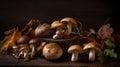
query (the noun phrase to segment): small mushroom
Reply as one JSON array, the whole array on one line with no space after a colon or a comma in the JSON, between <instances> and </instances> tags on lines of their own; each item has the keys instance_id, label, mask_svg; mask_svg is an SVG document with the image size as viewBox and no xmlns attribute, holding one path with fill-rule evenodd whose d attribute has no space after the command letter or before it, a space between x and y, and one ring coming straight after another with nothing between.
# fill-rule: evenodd
<instances>
[{"instance_id":1,"label":"small mushroom","mask_svg":"<svg viewBox=\"0 0 120 67\"><path fill-rule=\"evenodd\" d=\"M101 49L97 47L95 42L90 42L86 44L83 49L84 50L89 52L89 59L90 61L94 61L95 59L95 54L100 51L101 51Z\"/></svg>"},{"instance_id":2,"label":"small mushroom","mask_svg":"<svg viewBox=\"0 0 120 67\"><path fill-rule=\"evenodd\" d=\"M41 52L46 44L48 44L46 42L42 42L37 48L37 52L38 54L41 53Z\"/></svg>"},{"instance_id":3,"label":"small mushroom","mask_svg":"<svg viewBox=\"0 0 120 67\"><path fill-rule=\"evenodd\" d=\"M78 60L78 55L79 53L83 53L83 50L81 46L76 44L71 46L70 46L67 51L68 53L72 53L71 61L73 62Z\"/></svg>"},{"instance_id":4,"label":"small mushroom","mask_svg":"<svg viewBox=\"0 0 120 67\"><path fill-rule=\"evenodd\" d=\"M65 25L59 21L57 20L55 20L51 25L51 29L56 29L56 33L57 34L53 35L53 39L62 38L63 36L63 28L65 28Z\"/></svg>"},{"instance_id":5,"label":"small mushroom","mask_svg":"<svg viewBox=\"0 0 120 67\"><path fill-rule=\"evenodd\" d=\"M29 47L28 49L27 44L20 44L19 47L20 47L19 52L20 52L18 56L21 58L24 58L26 62L27 61L29 60Z\"/></svg>"},{"instance_id":6,"label":"small mushroom","mask_svg":"<svg viewBox=\"0 0 120 67\"><path fill-rule=\"evenodd\" d=\"M56 43L47 43L44 47L42 52L44 57L49 60L55 60L61 57L63 53L63 51L61 47Z\"/></svg>"},{"instance_id":7,"label":"small mushroom","mask_svg":"<svg viewBox=\"0 0 120 67\"><path fill-rule=\"evenodd\" d=\"M38 38L34 38L29 41L29 45L31 50L30 57L33 58L34 57L36 53L36 49L35 49L38 43L39 43L39 39Z\"/></svg>"},{"instance_id":8,"label":"small mushroom","mask_svg":"<svg viewBox=\"0 0 120 67\"><path fill-rule=\"evenodd\" d=\"M62 19L61 19L60 23L61 21L63 23L68 25L66 25L67 27L67 28L65 32L64 31L64 35L70 35L72 31L72 28L75 27L77 28L78 25L76 20L70 17L66 17Z\"/></svg>"},{"instance_id":9,"label":"small mushroom","mask_svg":"<svg viewBox=\"0 0 120 67\"><path fill-rule=\"evenodd\" d=\"M17 45L13 45L12 48L12 54L15 58L19 58L18 54L20 53L18 53L19 51L18 52L19 48Z\"/></svg>"},{"instance_id":10,"label":"small mushroom","mask_svg":"<svg viewBox=\"0 0 120 67\"><path fill-rule=\"evenodd\" d=\"M35 36L37 37L41 37L45 36L49 34L51 30L51 25L47 23L43 23L45 24L39 25L37 26L35 30Z\"/></svg>"}]
</instances>

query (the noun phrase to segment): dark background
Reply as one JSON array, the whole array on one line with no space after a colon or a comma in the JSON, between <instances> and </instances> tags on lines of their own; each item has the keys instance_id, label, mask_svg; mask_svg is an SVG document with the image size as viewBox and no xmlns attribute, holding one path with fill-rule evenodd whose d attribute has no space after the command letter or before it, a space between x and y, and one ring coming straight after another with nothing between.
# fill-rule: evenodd
<instances>
[{"instance_id":1,"label":"dark background","mask_svg":"<svg viewBox=\"0 0 120 67\"><path fill-rule=\"evenodd\" d=\"M120 26L118 23L120 22L119 9L119 2L118 2L114 0L113 1L111 0L1 0L0 5L0 40L2 40L4 36L4 34L3 32L7 30L14 28L12 27L17 27L22 28L25 24L29 22L30 19L39 19L41 23L42 22L46 22L50 23L57 19L60 20L60 19L65 17L68 16L72 17L79 21L83 23L83 27L86 29L90 28L91 27L96 29L97 30L105 21L109 16L110 18L111 19L107 22L111 23L111 24L114 29L116 34L120 34L119 28Z\"/></svg>"}]
</instances>

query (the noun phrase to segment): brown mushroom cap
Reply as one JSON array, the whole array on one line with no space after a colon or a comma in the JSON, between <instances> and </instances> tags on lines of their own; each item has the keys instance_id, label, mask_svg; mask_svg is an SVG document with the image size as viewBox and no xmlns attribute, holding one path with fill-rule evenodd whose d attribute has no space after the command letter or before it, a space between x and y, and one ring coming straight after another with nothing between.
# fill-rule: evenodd
<instances>
[{"instance_id":1,"label":"brown mushroom cap","mask_svg":"<svg viewBox=\"0 0 120 67\"><path fill-rule=\"evenodd\" d=\"M51 25L51 29L54 29L59 27L64 28L65 28L65 25L58 20L55 20Z\"/></svg>"},{"instance_id":2,"label":"brown mushroom cap","mask_svg":"<svg viewBox=\"0 0 120 67\"><path fill-rule=\"evenodd\" d=\"M40 25L39 24L35 30L35 36L37 37L41 37L47 35L49 32L50 34L51 29L51 25L47 23L43 23L45 24Z\"/></svg>"},{"instance_id":3,"label":"brown mushroom cap","mask_svg":"<svg viewBox=\"0 0 120 67\"><path fill-rule=\"evenodd\" d=\"M79 45L73 45L69 47L67 52L70 53L76 52L83 53L83 50L81 46Z\"/></svg>"},{"instance_id":4,"label":"brown mushroom cap","mask_svg":"<svg viewBox=\"0 0 120 67\"><path fill-rule=\"evenodd\" d=\"M76 20L74 18L68 17L66 17L60 20L62 21L59 22L65 23L63 22L72 23L73 27L77 27L77 25L78 25Z\"/></svg>"},{"instance_id":5,"label":"brown mushroom cap","mask_svg":"<svg viewBox=\"0 0 120 67\"><path fill-rule=\"evenodd\" d=\"M83 50L87 50L94 49L97 51L101 51L100 48L97 47L95 42L89 42L91 43L87 43L84 47Z\"/></svg>"},{"instance_id":6,"label":"brown mushroom cap","mask_svg":"<svg viewBox=\"0 0 120 67\"><path fill-rule=\"evenodd\" d=\"M39 43L39 39L38 38L34 38L30 40L29 43L30 44L38 44Z\"/></svg>"},{"instance_id":7,"label":"brown mushroom cap","mask_svg":"<svg viewBox=\"0 0 120 67\"><path fill-rule=\"evenodd\" d=\"M62 48L56 43L49 43L45 45L42 52L44 57L49 60L54 60L60 58L62 56L63 52Z\"/></svg>"},{"instance_id":8,"label":"brown mushroom cap","mask_svg":"<svg viewBox=\"0 0 120 67\"><path fill-rule=\"evenodd\" d=\"M21 51L25 49L27 49L27 44L20 44L19 47L19 51Z\"/></svg>"},{"instance_id":9,"label":"brown mushroom cap","mask_svg":"<svg viewBox=\"0 0 120 67\"><path fill-rule=\"evenodd\" d=\"M19 44L27 43L30 39L30 37L25 35L21 36L17 41L18 45Z\"/></svg>"}]
</instances>

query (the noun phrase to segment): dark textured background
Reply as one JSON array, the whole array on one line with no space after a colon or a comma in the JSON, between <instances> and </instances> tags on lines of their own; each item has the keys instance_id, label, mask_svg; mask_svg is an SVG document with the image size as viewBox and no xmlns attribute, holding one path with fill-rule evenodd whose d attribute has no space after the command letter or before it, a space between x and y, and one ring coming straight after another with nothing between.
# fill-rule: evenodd
<instances>
[{"instance_id":1,"label":"dark textured background","mask_svg":"<svg viewBox=\"0 0 120 67\"><path fill-rule=\"evenodd\" d=\"M15 27L19 26L17 27L21 28L31 19L38 19L42 22L46 22L50 23L57 19L59 20L64 17L69 16L75 18L77 20L82 22L84 27L84 28L88 28L92 27L96 29L98 29L105 21L109 16L110 18L109 22L112 24L113 28L114 26L115 33L120 33L119 29L120 25L118 23L120 22L119 9L118 2L114 0L115 1L109 0L1 0L0 5L0 40L2 40L4 36L3 32L6 30L8 30L14 27Z\"/></svg>"}]
</instances>

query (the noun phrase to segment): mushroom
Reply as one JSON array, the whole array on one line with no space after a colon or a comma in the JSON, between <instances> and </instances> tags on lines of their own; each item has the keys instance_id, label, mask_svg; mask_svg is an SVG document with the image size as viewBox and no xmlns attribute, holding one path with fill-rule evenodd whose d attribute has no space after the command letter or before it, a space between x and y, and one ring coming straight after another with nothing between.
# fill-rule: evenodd
<instances>
[{"instance_id":1,"label":"mushroom","mask_svg":"<svg viewBox=\"0 0 120 67\"><path fill-rule=\"evenodd\" d=\"M56 33L57 34L53 35L53 39L62 38L63 36L63 28L65 28L65 25L59 21L57 20L55 20L51 25L51 29L56 29Z\"/></svg>"},{"instance_id":2,"label":"mushroom","mask_svg":"<svg viewBox=\"0 0 120 67\"><path fill-rule=\"evenodd\" d=\"M26 35L21 36L17 41L17 44L21 44L28 43L30 39L30 37Z\"/></svg>"},{"instance_id":3,"label":"mushroom","mask_svg":"<svg viewBox=\"0 0 120 67\"><path fill-rule=\"evenodd\" d=\"M28 61L29 59L29 47L28 49L27 44L20 44L19 47L20 47L19 52L20 52L18 56L22 58L24 58L25 61Z\"/></svg>"},{"instance_id":4,"label":"mushroom","mask_svg":"<svg viewBox=\"0 0 120 67\"><path fill-rule=\"evenodd\" d=\"M38 54L41 53L41 52L46 44L46 42L42 42L37 48L37 52Z\"/></svg>"},{"instance_id":5,"label":"mushroom","mask_svg":"<svg viewBox=\"0 0 120 67\"><path fill-rule=\"evenodd\" d=\"M54 42L50 43L47 43L44 47L42 53L45 58L49 60L54 60L60 58L62 56L63 52L62 48L56 43L52 43Z\"/></svg>"},{"instance_id":6,"label":"mushroom","mask_svg":"<svg viewBox=\"0 0 120 67\"><path fill-rule=\"evenodd\" d=\"M84 46L83 50L88 51L89 51L89 59L90 61L94 61L95 59L95 53L102 51L100 50L102 49L98 48L96 43L94 42L90 42L88 43Z\"/></svg>"},{"instance_id":7,"label":"mushroom","mask_svg":"<svg viewBox=\"0 0 120 67\"><path fill-rule=\"evenodd\" d=\"M38 38L34 38L29 41L29 45L31 50L30 56L32 59L34 55L35 57L36 52L35 48L39 42L39 39Z\"/></svg>"},{"instance_id":8,"label":"mushroom","mask_svg":"<svg viewBox=\"0 0 120 67\"><path fill-rule=\"evenodd\" d=\"M60 23L61 22L65 24L67 24L67 28L65 32L64 31L64 35L70 35L72 31L73 26L74 27L77 27L78 25L76 20L70 17L66 17L62 19L61 19Z\"/></svg>"},{"instance_id":9,"label":"mushroom","mask_svg":"<svg viewBox=\"0 0 120 67\"><path fill-rule=\"evenodd\" d=\"M13 45L12 48L12 54L15 58L19 58L18 53L19 47L17 45Z\"/></svg>"},{"instance_id":10,"label":"mushroom","mask_svg":"<svg viewBox=\"0 0 120 67\"><path fill-rule=\"evenodd\" d=\"M83 53L83 50L81 46L76 44L71 46L70 46L67 51L68 53L72 53L71 61L74 62L78 60L78 55L79 53Z\"/></svg>"},{"instance_id":11,"label":"mushroom","mask_svg":"<svg viewBox=\"0 0 120 67\"><path fill-rule=\"evenodd\" d=\"M46 36L49 32L50 34L51 29L51 25L47 23L43 23L45 24L39 25L37 26L35 30L35 36L37 37L41 37Z\"/></svg>"}]
</instances>

